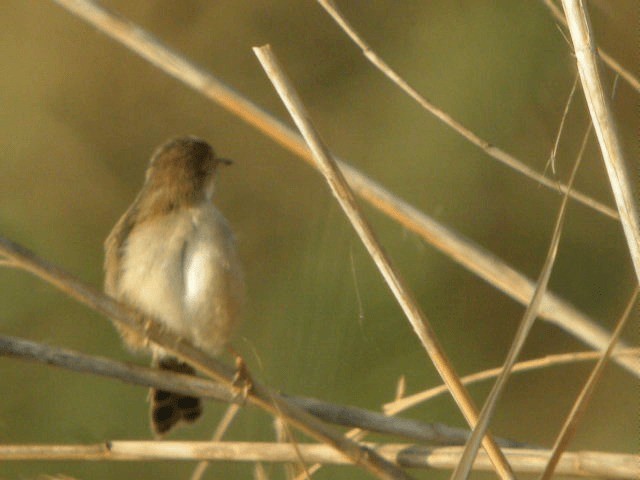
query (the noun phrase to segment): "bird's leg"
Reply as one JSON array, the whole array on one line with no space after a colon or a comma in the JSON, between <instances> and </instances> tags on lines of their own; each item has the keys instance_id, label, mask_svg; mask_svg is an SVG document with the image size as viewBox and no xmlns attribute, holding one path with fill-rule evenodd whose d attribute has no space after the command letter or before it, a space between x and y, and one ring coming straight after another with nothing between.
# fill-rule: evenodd
<instances>
[{"instance_id":1,"label":"bird's leg","mask_svg":"<svg viewBox=\"0 0 640 480\"><path fill-rule=\"evenodd\" d=\"M241 396L243 403L245 402L247 397L253 386L253 382L252 380L246 364L242 356L232 347L228 344L227 349L235 359L236 370L232 382L233 387L237 390L236 394L236 398Z\"/></svg>"}]
</instances>

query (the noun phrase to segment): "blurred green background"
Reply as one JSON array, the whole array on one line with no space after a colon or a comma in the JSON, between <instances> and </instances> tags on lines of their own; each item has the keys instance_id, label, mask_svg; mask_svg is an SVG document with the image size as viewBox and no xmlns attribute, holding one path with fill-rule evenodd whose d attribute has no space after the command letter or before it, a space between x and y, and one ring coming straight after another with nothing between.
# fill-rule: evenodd
<instances>
[{"instance_id":1,"label":"blurred green background","mask_svg":"<svg viewBox=\"0 0 640 480\"><path fill-rule=\"evenodd\" d=\"M45 1L5 0L0 7L0 52L4 66L0 81L0 231L95 286L102 285L102 241L138 191L150 152L168 137L192 133L210 140L218 153L236 162L221 175L216 202L234 226L246 272L249 298L245 321L234 342L256 378L282 391L373 409L392 399L399 376L405 374L410 394L440 381L397 305L319 174L281 147L53 3ZM559 196L498 164L427 114L375 70L314 1L113 1L104 2L284 121L292 124L250 48L269 42L299 89L320 131L333 151L404 199L535 278L543 262L560 201ZM569 46L542 1L342 1L342 10L378 53L425 96L477 133L542 172L547 162L576 71ZM1 358L0 443L89 443L112 439L150 439L145 388ZM524 309L370 207L364 210L427 314L459 372L472 373L501 363ZM550 288L609 328L619 317L636 283L620 225L572 201ZM0 332L123 360L147 363L124 350L111 323L26 273L5 268L0 271ZM550 446L590 369L583 363L513 377L493 423L495 434ZM618 367L609 366L571 448L633 452L638 448L638 382ZM187 478L193 466L187 463L71 463L14 462L0 464L0 478L31 478L41 473L61 473L80 478ZM638 4L632 0L590 2L597 39L623 66L638 68ZM558 178L566 180L588 120L582 93L578 89L558 152ZM613 105L629 158L638 159L638 93L621 81ZM611 206L613 200L595 140L591 139L576 187ZM586 349L559 329L540 321L534 328L523 357ZM273 439L270 417L247 407L232 427L227 439L253 441ZM405 414L413 418L465 425L449 397L443 396ZM199 426L182 429L170 438L208 439L225 407L211 404ZM205 478L251 478L251 465L213 465ZM327 467L316 478L370 478L354 468ZM632 344L638 342L637 315L624 335ZM479 403L488 392L490 383L469 389ZM448 478L448 473L415 472L416 478ZM282 477L280 466L267 466L272 479Z\"/></svg>"}]
</instances>

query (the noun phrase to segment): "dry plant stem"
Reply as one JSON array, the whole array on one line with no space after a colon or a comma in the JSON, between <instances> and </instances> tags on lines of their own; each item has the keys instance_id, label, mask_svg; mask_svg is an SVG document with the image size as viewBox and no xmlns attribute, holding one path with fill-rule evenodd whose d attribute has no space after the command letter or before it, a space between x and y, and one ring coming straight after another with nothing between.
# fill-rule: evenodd
<instances>
[{"instance_id":1,"label":"dry plant stem","mask_svg":"<svg viewBox=\"0 0 640 480\"><path fill-rule=\"evenodd\" d=\"M242 398L217 382L193 376L118 362L110 359L82 354L75 351L47 345L14 337L0 336L0 355L25 360L34 361L78 372L98 375L121 380L127 383L171 391L194 396L239 404L243 403ZM376 412L355 407L335 404L312 398L282 395L291 403L327 423L350 427L357 427L373 432L398 436L415 441L440 445L463 445L470 431L435 423L428 424L413 419L395 418ZM522 448L525 444L505 439L498 439L499 444L513 448Z\"/></svg>"},{"instance_id":2,"label":"dry plant stem","mask_svg":"<svg viewBox=\"0 0 640 480\"><path fill-rule=\"evenodd\" d=\"M0 336L0 355L39 362L83 373L91 373L121 380L127 383L174 391L185 394L227 402L242 402L240 398L218 383L192 376L119 362L14 337ZM388 417L448 391L444 385L407 397L401 398L384 406L385 415L354 407L338 405L311 398L284 396L292 403L326 422L352 427L356 425L369 431L400 436L421 442L439 445L459 445L464 443L469 435L468 431L439 424L427 424L410 419ZM601 352L578 352L552 355L519 363L514 366L513 372L526 371L575 362L596 360L601 357ZM496 377L503 368L496 368L461 378L464 385ZM522 448L527 446L507 439L497 439L500 445L511 448ZM640 355L640 348L622 350L618 355ZM350 431L349 438L356 438ZM356 429L351 432L362 432Z\"/></svg>"},{"instance_id":3,"label":"dry plant stem","mask_svg":"<svg viewBox=\"0 0 640 480\"><path fill-rule=\"evenodd\" d=\"M403 279L392 264L390 259L384 251L369 224L365 219L345 178L312 124L309 116L291 83L282 70L268 45L253 49L261 64L314 155L319 169L327 181L332 191L387 283L437 370L449 388L453 397L467 421L473 429L477 420L476 408L448 359L428 321ZM500 476L505 479L514 478L511 468L493 439L487 434L483 443Z\"/></svg>"},{"instance_id":4,"label":"dry plant stem","mask_svg":"<svg viewBox=\"0 0 640 480\"><path fill-rule=\"evenodd\" d=\"M195 376L124 363L102 357L86 355L73 350L55 347L20 338L7 336L0 336L0 356L38 362L81 373L87 373L117 379L130 384L156 388L199 397L221 401L227 403L233 402L241 403L241 399L222 384Z\"/></svg>"},{"instance_id":5,"label":"dry plant stem","mask_svg":"<svg viewBox=\"0 0 640 480\"><path fill-rule=\"evenodd\" d=\"M398 400L404 396L406 391L406 380L405 375L400 375L396 387L396 391L394 396L394 400ZM352 429L345 434L350 438L356 438L360 441L365 437L368 432L357 429ZM315 464L313 467L319 466L317 467L320 468L320 464ZM303 480L298 478L297 478L294 480Z\"/></svg>"},{"instance_id":6,"label":"dry plant stem","mask_svg":"<svg viewBox=\"0 0 640 480\"><path fill-rule=\"evenodd\" d=\"M524 305L529 305L535 289L534 282L494 255L439 223L406 203L393 203L394 197L377 185L362 186L358 177L350 176L350 184L359 195L393 218L397 218L402 225L420 235L429 243L515 300ZM552 293L546 292L539 310L540 317L554 324L595 349L601 350L605 348L610 334L593 320L564 300ZM616 357L618 363L635 376L640 378L640 364L624 357ZM620 343L619 348L627 348L628 345Z\"/></svg>"},{"instance_id":7,"label":"dry plant stem","mask_svg":"<svg viewBox=\"0 0 640 480\"><path fill-rule=\"evenodd\" d=\"M287 479L293 478L293 468L295 468L299 471L301 471L304 479L307 480L310 478L308 467L300 451L298 442L295 437L294 433L285 422L275 419L274 422L274 427L276 431L277 441L280 443L290 443L294 449L298 460L294 463L290 462L285 465L286 475ZM346 434L345 437L350 438Z\"/></svg>"},{"instance_id":8,"label":"dry plant stem","mask_svg":"<svg viewBox=\"0 0 640 480\"><path fill-rule=\"evenodd\" d=\"M299 135L207 72L197 67L163 45L155 38L136 25L86 0L54 0L59 4L164 71L251 125L282 146L315 167L313 156ZM338 163L354 191L373 206L408 229L419 235L427 242L475 274L520 303L526 305L530 302L535 287L532 281L499 258L433 219L386 190L381 186L357 170L342 161ZM553 293L547 293L540 309L541 318L548 320L596 349L604 349L609 336L596 322ZM629 362L623 357L615 357L621 365L636 376L640 378L640 365Z\"/></svg>"},{"instance_id":9,"label":"dry plant stem","mask_svg":"<svg viewBox=\"0 0 640 480\"><path fill-rule=\"evenodd\" d=\"M30 251L0 236L0 253L11 259L21 268L52 284L71 297L128 328L132 329L177 357L189 363L208 376L224 384L234 393L234 382L235 370L219 362L163 328L155 320L142 323L133 311L75 278L61 269L38 258ZM284 419L294 426L310 436L335 448L353 463L384 479L406 479L410 477L396 466L388 462L374 452L340 435L316 418L288 402L275 392L255 381L246 396L248 402Z\"/></svg>"},{"instance_id":10,"label":"dry plant stem","mask_svg":"<svg viewBox=\"0 0 640 480\"><path fill-rule=\"evenodd\" d=\"M257 462L254 467L254 477L253 475L254 480L269 480L269 478L263 465L259 462Z\"/></svg>"},{"instance_id":11,"label":"dry plant stem","mask_svg":"<svg viewBox=\"0 0 640 480\"><path fill-rule=\"evenodd\" d=\"M507 166L546 187L564 194L568 192L567 186L552 180L537 172L513 156L478 136L420 94L379 57L354 29L337 9L331 0L316 0L323 7L342 29L361 50L366 58L388 78L423 108L468 141L482 150L488 155ZM577 191L572 191L568 194L576 200L612 218L618 218L614 210Z\"/></svg>"},{"instance_id":12,"label":"dry plant stem","mask_svg":"<svg viewBox=\"0 0 640 480\"><path fill-rule=\"evenodd\" d=\"M211 439L212 442L218 442L222 440L222 438L235 418L240 409L240 406L236 404L230 404L228 407L220 421ZM202 461L198 463L189 480L201 480L205 472L209 465L209 461Z\"/></svg>"},{"instance_id":13,"label":"dry plant stem","mask_svg":"<svg viewBox=\"0 0 640 480\"><path fill-rule=\"evenodd\" d=\"M295 440L289 437L288 434L290 430L286 428L285 424L277 419L274 419L273 424L273 428L275 435L275 441L278 443L287 443ZM282 464L285 480L293 480L296 476L296 463L292 462ZM309 474L307 466L304 466L301 476L302 480L307 480Z\"/></svg>"},{"instance_id":14,"label":"dry plant stem","mask_svg":"<svg viewBox=\"0 0 640 480\"><path fill-rule=\"evenodd\" d=\"M470 438L467 443L462 457L452 476L452 480L466 480L471 472L475 458L480 447L480 442L488 427L514 366L534 323L551 275L557 254L565 219L569 196L565 194L560 207L549 248L539 278L536 289L531 301L524 314L504 363L503 368L485 402L481 411L477 424L474 428ZM580 152L572 170L568 185L569 191L574 182L578 169L583 157L582 152ZM590 129L588 130L582 145L585 145Z\"/></svg>"},{"instance_id":15,"label":"dry plant stem","mask_svg":"<svg viewBox=\"0 0 640 480\"><path fill-rule=\"evenodd\" d=\"M618 137L614 118L611 110L609 98L605 93L601 82L596 53L595 43L587 10L583 0L562 0L565 13L574 48L579 74L610 182L638 281L640 282L640 219L636 202L630 182L621 143Z\"/></svg>"},{"instance_id":16,"label":"dry plant stem","mask_svg":"<svg viewBox=\"0 0 640 480\"><path fill-rule=\"evenodd\" d=\"M579 423L585 412L597 384L600 380L605 367L613 351L615 345L627 323L632 309L635 304L640 288L637 286L634 291L627 306L616 327L613 333L607 349L602 354L575 402L554 444L551 455L546 466L539 480L551 480L561 456L574 436Z\"/></svg>"},{"instance_id":17,"label":"dry plant stem","mask_svg":"<svg viewBox=\"0 0 640 480\"><path fill-rule=\"evenodd\" d=\"M517 373L531 371L566 364L588 361L598 360L601 356L600 352L590 352L580 352L548 355L543 357L516 363L512 369L512 373ZM446 385L440 385L399 399L395 401L383 405L383 410L386 415L394 415L433 398L448 392ZM461 380L465 386L471 384L497 377L502 370L502 366L462 377ZM631 356L637 361L640 355L640 348L628 348L630 349L619 350L612 355L620 355Z\"/></svg>"},{"instance_id":18,"label":"dry plant stem","mask_svg":"<svg viewBox=\"0 0 640 480\"><path fill-rule=\"evenodd\" d=\"M631 74L628 70L623 67L604 50L598 47L597 52L604 63L621 77L635 90L640 94L640 81ZM551 12L554 18L564 26L567 27L567 21L560 8L554 4L553 0L541 0L548 8Z\"/></svg>"},{"instance_id":19,"label":"dry plant stem","mask_svg":"<svg viewBox=\"0 0 640 480\"><path fill-rule=\"evenodd\" d=\"M400 435L421 442L440 445L463 445L469 437L469 430L452 427L442 424L434 423L426 424L415 420L398 417L391 417L375 412L354 407L343 407L342 413L339 406L312 398L296 397L293 400L295 404L311 414L331 423L340 424L346 426L356 426L360 429L371 432ZM496 438L497 443L501 446L515 448L532 447L519 442L508 439Z\"/></svg>"},{"instance_id":20,"label":"dry plant stem","mask_svg":"<svg viewBox=\"0 0 640 480\"><path fill-rule=\"evenodd\" d=\"M297 460L291 444L256 442L152 441L123 441L115 440L97 444L81 445L0 445L0 461L44 460L51 461L67 460L76 461L155 461L178 460L188 461L203 460L261 462L289 462ZM557 470L557 474L584 477L601 477L625 479L638 479L640 474L640 456L636 455L585 451L577 452L566 452L562 457ZM368 447L393 462L408 468L422 468L451 469L456 465L462 451L462 447L425 447L408 444L369 444ZM541 473L549 456L549 450L514 450L504 450L519 473ZM324 464L344 465L350 462L325 444L299 444L301 453L307 460ZM493 468L485 452L479 452L475 467L479 471L487 471Z\"/></svg>"},{"instance_id":21,"label":"dry plant stem","mask_svg":"<svg viewBox=\"0 0 640 480\"><path fill-rule=\"evenodd\" d=\"M567 116L573 98L577 87L578 81L577 74L571 89L570 94L562 115L560 124L552 150L548 162L547 161L547 167L550 163L552 172L555 176L556 172L556 158L557 152Z\"/></svg>"}]
</instances>

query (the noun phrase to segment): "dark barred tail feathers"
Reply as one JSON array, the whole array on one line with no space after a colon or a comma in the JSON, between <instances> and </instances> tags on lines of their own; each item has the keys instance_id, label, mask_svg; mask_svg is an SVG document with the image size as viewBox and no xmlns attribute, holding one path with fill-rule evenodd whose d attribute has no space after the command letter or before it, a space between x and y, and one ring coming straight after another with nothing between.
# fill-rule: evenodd
<instances>
[{"instance_id":1,"label":"dark barred tail feathers","mask_svg":"<svg viewBox=\"0 0 640 480\"><path fill-rule=\"evenodd\" d=\"M202 407L201 400L195 397L163 390L151 389L150 394L151 423L153 431L156 435L162 435L168 432L180 422L192 423L200 417L202 413ZM195 369L186 363L180 361L174 357L163 357L157 363L158 368L185 374L195 375Z\"/></svg>"}]
</instances>

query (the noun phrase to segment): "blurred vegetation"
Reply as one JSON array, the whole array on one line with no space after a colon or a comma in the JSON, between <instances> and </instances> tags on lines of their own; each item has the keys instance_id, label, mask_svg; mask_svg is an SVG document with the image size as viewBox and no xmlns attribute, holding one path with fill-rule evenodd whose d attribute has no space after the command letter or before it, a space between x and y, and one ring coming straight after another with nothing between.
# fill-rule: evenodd
<instances>
[{"instance_id":1,"label":"blurred vegetation","mask_svg":"<svg viewBox=\"0 0 640 480\"><path fill-rule=\"evenodd\" d=\"M244 325L234 341L257 378L284 391L374 409L392 398L399 375L406 375L410 393L440 382L398 307L318 173L226 112L49 1L4 0L1 7L0 50L4 66L0 81L0 232L98 287L102 281L102 241L138 191L150 152L169 136L192 133L208 139L219 153L236 161L220 178L217 202L237 232L248 283L249 303ZM113 0L105 3L288 123L288 117L251 51L252 46L270 42L297 85L317 125L333 151L407 201L501 257L534 279L543 263L560 197L498 164L431 117L376 72L315 2L202 0L128 2ZM429 99L482 136L540 171L544 170L576 71L568 44L541 2L435 0L428 2L342 1L343 12L383 58ZM144 389L2 358L0 362L0 442L87 442L150 438ZM370 207L364 208L387 249L411 285L460 373L470 373L500 364L524 309ZM609 327L623 310L635 280L620 224L572 202L550 288ZM0 331L96 354L145 363L124 350L111 324L25 273L4 268L0 273ZM494 433L549 446L589 370L582 364L513 377L493 423ZM637 452L639 425L637 380L611 365L571 448ZM30 478L39 473L63 473L81 478L186 478L192 467L186 463L18 463L0 464L0 478ZM599 43L626 67L637 66L637 4L631 0L590 2L594 26ZM638 94L621 81L613 104L629 157L638 159ZM589 118L579 89L558 152L558 178L566 179ZM595 139L591 139L576 187L609 205L614 203ZM543 322L535 325L524 356L586 349L563 332ZM237 440L272 440L271 419L254 409L245 409L227 436ZM463 426L452 401L444 396L405 415ZM208 404L204 423L179 431L174 438L208 439L224 407ZM250 465L213 465L208 478L250 478ZM317 478L368 478L351 468L326 468ZM632 321L625 339L638 343L637 321ZM470 388L479 403L491 385ZM281 468L268 467L275 479Z\"/></svg>"}]
</instances>

